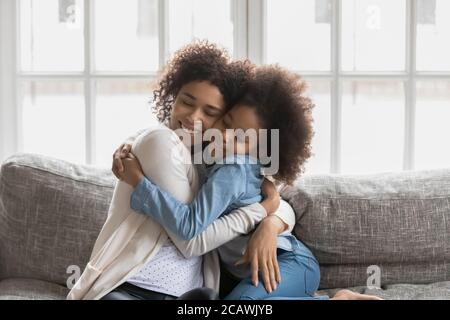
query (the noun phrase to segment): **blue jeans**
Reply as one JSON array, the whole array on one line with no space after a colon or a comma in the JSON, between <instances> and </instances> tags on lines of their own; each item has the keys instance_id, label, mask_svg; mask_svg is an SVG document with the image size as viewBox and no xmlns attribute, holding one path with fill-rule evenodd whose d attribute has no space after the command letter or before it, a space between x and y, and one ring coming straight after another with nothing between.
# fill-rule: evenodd
<instances>
[{"instance_id":1,"label":"blue jeans","mask_svg":"<svg viewBox=\"0 0 450 320\"><path fill-rule=\"evenodd\" d=\"M259 280L257 288L253 285L250 278L243 279L225 298L225 300L319 300L329 299L329 296L314 296L315 291L318 289L320 281L320 271L318 262L309 249L302 243L292 237L292 244L293 250L289 251L278 249L278 261L281 278L281 282L276 286L278 287L269 294L265 289L262 283L261 276L259 276Z\"/></svg>"}]
</instances>

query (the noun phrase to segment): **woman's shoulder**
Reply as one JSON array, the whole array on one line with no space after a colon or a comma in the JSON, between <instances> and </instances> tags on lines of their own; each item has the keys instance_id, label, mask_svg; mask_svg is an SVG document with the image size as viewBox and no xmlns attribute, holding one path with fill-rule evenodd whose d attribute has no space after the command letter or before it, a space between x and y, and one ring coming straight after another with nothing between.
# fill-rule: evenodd
<instances>
[{"instance_id":1,"label":"woman's shoulder","mask_svg":"<svg viewBox=\"0 0 450 320\"><path fill-rule=\"evenodd\" d=\"M182 143L181 141L174 131L162 124L155 124L143 131L137 138L143 141L151 142L157 146L162 146L165 148L171 147Z\"/></svg>"},{"instance_id":2,"label":"woman's shoulder","mask_svg":"<svg viewBox=\"0 0 450 320\"><path fill-rule=\"evenodd\" d=\"M175 132L166 126L162 125L156 125L148 128L137 137L132 147L132 151L136 152L137 156L145 154L151 154L153 160L163 162L169 162L169 164L178 163L186 165L188 170L193 170L196 168L192 168L192 161L190 152L184 143L183 143Z\"/></svg>"}]
</instances>

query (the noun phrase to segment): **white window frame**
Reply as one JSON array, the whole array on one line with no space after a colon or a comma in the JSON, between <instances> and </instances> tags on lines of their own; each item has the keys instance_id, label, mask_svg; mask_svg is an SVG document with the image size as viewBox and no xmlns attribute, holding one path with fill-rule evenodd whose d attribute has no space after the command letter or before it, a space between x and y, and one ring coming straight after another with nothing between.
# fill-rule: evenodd
<instances>
[{"instance_id":1,"label":"white window frame","mask_svg":"<svg viewBox=\"0 0 450 320\"><path fill-rule=\"evenodd\" d=\"M22 80L69 79L84 81L86 117L86 163L90 164L95 163L95 136L95 112L94 107L95 81L99 79L121 78L126 79L154 79L155 74L150 72L138 73L109 73L93 72L93 34L92 30L94 1L84 0L85 14L85 56L85 71L80 73L62 73L57 74L39 73L19 73L17 57L19 43L17 35L19 23L18 14L18 0L0 0L0 6L0 67L2 71L0 77L0 159L4 160L5 156L22 150L21 107L19 103L18 85ZM332 5L331 58L331 72L300 72L306 80L328 80L331 84L331 131L330 173L341 173L341 150L342 84L344 80L376 79L381 80L402 80L405 85L405 100L403 170L414 170L416 82L424 79L429 80L450 79L450 72L419 72L415 69L416 61L416 0L406 0L407 7L406 28L406 70L401 72L343 72L341 64L341 12L342 0L333 0ZM265 17L267 0L232 0L232 16L234 24L234 58L247 58L260 65L266 61L265 53L266 27ZM159 0L159 45L160 67L168 60L168 1Z\"/></svg>"},{"instance_id":2,"label":"white window frame","mask_svg":"<svg viewBox=\"0 0 450 320\"><path fill-rule=\"evenodd\" d=\"M328 80L331 84L331 126L330 137L331 147L329 173L341 173L342 156L341 152L342 132L342 83L346 80L399 80L403 81L405 88L404 145L403 156L403 170L414 170L415 166L414 162L416 90L415 91L416 82L422 80L440 80L445 79L450 80L450 72L420 72L416 70L416 42L417 30L416 0L406 0L406 64L405 71L395 72L348 72L342 70L341 56L342 48L341 27L342 0L331 0L332 4L331 49L331 71L319 72L298 72L307 80ZM249 0L249 58L253 61L259 63L265 63L266 17L267 0Z\"/></svg>"},{"instance_id":3,"label":"white window frame","mask_svg":"<svg viewBox=\"0 0 450 320\"><path fill-rule=\"evenodd\" d=\"M84 85L86 134L86 156L85 163L90 164L95 164L95 84L96 80L105 79L124 79L133 80L140 79L151 80L156 78L156 72L96 72L94 66L94 34L92 26L94 25L94 1L84 0L84 42L85 46L84 55L85 67L83 72L21 72L17 57L20 52L19 25L20 27L19 1L11 0L0 0L0 38L1 42L0 57L1 74L0 91L1 95L0 104L1 127L0 154L0 160L4 160L6 156L23 150L23 139L21 123L21 111L19 85L23 80L65 80L82 81ZM247 25L246 21L247 11L247 1L231 0L231 13L234 24L234 58L243 58L247 56ZM163 66L169 58L168 43L168 1L158 0L159 30L159 67Z\"/></svg>"},{"instance_id":4,"label":"white window frame","mask_svg":"<svg viewBox=\"0 0 450 320\"><path fill-rule=\"evenodd\" d=\"M8 156L18 151L17 122L18 124L16 105L16 63L16 24L15 26L16 1L12 0L2 0L0 3L0 90L0 160L4 160Z\"/></svg>"}]
</instances>

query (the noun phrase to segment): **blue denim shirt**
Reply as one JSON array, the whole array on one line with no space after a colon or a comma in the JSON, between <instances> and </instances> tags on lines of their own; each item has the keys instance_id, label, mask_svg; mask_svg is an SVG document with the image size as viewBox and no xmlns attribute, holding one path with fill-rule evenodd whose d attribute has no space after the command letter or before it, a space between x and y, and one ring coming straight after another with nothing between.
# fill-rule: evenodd
<instances>
[{"instance_id":1,"label":"blue denim shirt","mask_svg":"<svg viewBox=\"0 0 450 320\"><path fill-rule=\"evenodd\" d=\"M237 155L224 159L223 164L215 164L207 168L207 179L194 199L189 205L179 201L166 191L162 190L147 178L143 177L133 191L131 197L131 207L138 212L151 216L165 228L185 240L189 240L202 232L215 220L223 214L227 214L235 209L249 205L262 200L261 189L262 178L261 167L254 158L243 155Z\"/></svg>"}]
</instances>

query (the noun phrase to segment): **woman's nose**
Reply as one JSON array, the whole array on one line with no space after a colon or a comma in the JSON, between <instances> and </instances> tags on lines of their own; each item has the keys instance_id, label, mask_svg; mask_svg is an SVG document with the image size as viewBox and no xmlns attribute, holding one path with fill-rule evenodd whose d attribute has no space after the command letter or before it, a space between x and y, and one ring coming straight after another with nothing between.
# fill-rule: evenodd
<instances>
[{"instance_id":1,"label":"woman's nose","mask_svg":"<svg viewBox=\"0 0 450 320\"><path fill-rule=\"evenodd\" d=\"M189 120L191 125L193 125L197 122L203 123L203 116L200 110L195 110L188 116L188 120Z\"/></svg>"}]
</instances>

